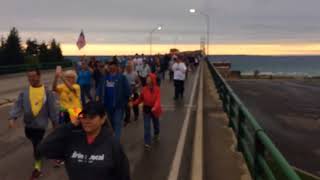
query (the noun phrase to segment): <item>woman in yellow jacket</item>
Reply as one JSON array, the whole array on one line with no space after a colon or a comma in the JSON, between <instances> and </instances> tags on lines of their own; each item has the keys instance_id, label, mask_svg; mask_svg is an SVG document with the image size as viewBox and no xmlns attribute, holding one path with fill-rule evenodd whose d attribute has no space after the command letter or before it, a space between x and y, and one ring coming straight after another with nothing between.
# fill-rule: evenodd
<instances>
[{"instance_id":1,"label":"woman in yellow jacket","mask_svg":"<svg viewBox=\"0 0 320 180\"><path fill-rule=\"evenodd\" d=\"M76 72L72 70L69 70L63 73L61 72L63 71L57 71L55 77L53 84L53 91L54 91L59 95L60 105L60 115L59 122L62 123L66 123L70 122L73 118L73 116L77 116L78 115L74 113L80 112L82 108L80 97L81 97L80 87L76 82L77 77ZM63 83L58 85L58 80L61 79Z\"/></svg>"},{"instance_id":2,"label":"woman in yellow jacket","mask_svg":"<svg viewBox=\"0 0 320 180\"><path fill-rule=\"evenodd\" d=\"M82 111L80 86L76 83L77 75L75 71L71 70L67 70L67 71L63 73L61 69L62 68L57 68L56 74L55 77L53 84L53 91L54 91L58 94L60 103L59 124L66 124L72 121L76 120L77 116ZM55 167L58 167L63 164L63 162L58 160L56 160L55 165ZM58 85L59 78L60 79L64 82Z\"/></svg>"}]
</instances>

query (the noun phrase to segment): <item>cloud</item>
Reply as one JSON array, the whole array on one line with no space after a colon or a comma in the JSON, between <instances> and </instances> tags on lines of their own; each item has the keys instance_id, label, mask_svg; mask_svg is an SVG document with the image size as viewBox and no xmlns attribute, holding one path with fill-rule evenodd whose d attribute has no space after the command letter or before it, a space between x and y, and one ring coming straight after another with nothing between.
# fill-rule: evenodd
<instances>
[{"instance_id":1,"label":"cloud","mask_svg":"<svg viewBox=\"0 0 320 180\"><path fill-rule=\"evenodd\" d=\"M200 37L205 35L205 20L200 16L189 14L188 9L192 7L205 12L211 16L211 35L213 42L222 44L233 43L276 43L291 42L298 43L315 42L319 40L320 25L318 21L320 17L319 5L320 1L316 0L303 1L299 0L199 0L110 0L94 0L90 1L68 0L0 0L2 5L0 9L0 35L6 34L13 25L19 29L23 38L34 37L40 40L46 40L54 37L63 43L74 43L81 29L84 29L90 43L143 44L148 41L148 31L160 24L164 26L163 31L155 33L156 41L160 44L169 44L179 37L179 43L196 44L200 42Z\"/></svg>"}]
</instances>

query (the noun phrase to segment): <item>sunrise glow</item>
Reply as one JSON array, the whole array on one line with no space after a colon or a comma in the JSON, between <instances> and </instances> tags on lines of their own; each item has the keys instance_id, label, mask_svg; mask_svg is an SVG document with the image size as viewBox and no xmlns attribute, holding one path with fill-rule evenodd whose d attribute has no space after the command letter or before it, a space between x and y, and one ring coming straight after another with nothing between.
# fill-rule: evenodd
<instances>
[{"instance_id":1,"label":"sunrise glow","mask_svg":"<svg viewBox=\"0 0 320 180\"><path fill-rule=\"evenodd\" d=\"M320 44L309 44L304 44L215 44L210 46L210 51L212 54L219 55L223 54L228 55L320 55ZM75 44L63 44L61 45L64 55L129 55L139 53L149 54L149 45L145 44L89 44L84 48L82 50L78 50ZM176 48L182 51L200 50L200 44L179 44L175 45L169 44L154 44L153 47L153 54L161 53L161 54L169 52L170 48Z\"/></svg>"}]
</instances>

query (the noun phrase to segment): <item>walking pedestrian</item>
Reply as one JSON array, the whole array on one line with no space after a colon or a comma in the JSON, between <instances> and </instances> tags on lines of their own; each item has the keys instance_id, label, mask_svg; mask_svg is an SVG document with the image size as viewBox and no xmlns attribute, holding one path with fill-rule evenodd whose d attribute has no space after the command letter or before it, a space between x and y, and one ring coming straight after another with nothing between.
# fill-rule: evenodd
<instances>
[{"instance_id":1,"label":"walking pedestrian","mask_svg":"<svg viewBox=\"0 0 320 180\"><path fill-rule=\"evenodd\" d=\"M155 58L155 71L151 72L155 74L156 74L157 82L158 86L162 85L161 84L161 78L162 74L161 70L162 72L160 58L159 56Z\"/></svg>"},{"instance_id":2,"label":"walking pedestrian","mask_svg":"<svg viewBox=\"0 0 320 180\"><path fill-rule=\"evenodd\" d=\"M35 180L39 178L42 174L41 169L42 164L41 159L36 157L36 150L38 146L42 140L44 136L50 119L54 128L58 122L59 111L58 113L58 105L55 97L52 91L48 90L41 82L41 74L39 69L30 69L27 73L29 83L29 87L23 90L19 95L13 107L10 112L9 125L10 128L16 128L16 122L19 117L23 116L23 119L25 127L24 131L26 136L31 142L33 146L34 158L35 158L34 167L30 180Z\"/></svg>"},{"instance_id":3,"label":"walking pedestrian","mask_svg":"<svg viewBox=\"0 0 320 180\"><path fill-rule=\"evenodd\" d=\"M174 63L175 63L176 59L177 59L175 55L174 58L173 56L169 62L169 76L170 82L172 82L174 77L174 73L172 68Z\"/></svg>"},{"instance_id":4,"label":"walking pedestrian","mask_svg":"<svg viewBox=\"0 0 320 180\"><path fill-rule=\"evenodd\" d=\"M172 65L172 69L174 73L174 78L175 94L174 99L177 100L180 98L182 99L184 94L184 83L186 78L186 74L187 68L185 64L185 63L182 62L181 57L177 57L177 58L176 62Z\"/></svg>"},{"instance_id":5,"label":"walking pedestrian","mask_svg":"<svg viewBox=\"0 0 320 180\"><path fill-rule=\"evenodd\" d=\"M142 86L145 86L146 84L146 79L148 75L151 71L146 59L143 60L143 65L142 65L140 70L138 71L140 79Z\"/></svg>"},{"instance_id":6,"label":"walking pedestrian","mask_svg":"<svg viewBox=\"0 0 320 180\"><path fill-rule=\"evenodd\" d=\"M143 63L143 61L141 57L140 58L138 54L136 54L133 59L134 65L134 69L139 75L139 72Z\"/></svg>"},{"instance_id":7,"label":"walking pedestrian","mask_svg":"<svg viewBox=\"0 0 320 180\"><path fill-rule=\"evenodd\" d=\"M103 84L101 87L103 88L100 95L101 100L103 100L104 105L107 112L113 128L115 132L116 140L120 141L121 134L121 130L123 125L124 115L128 102L131 92L130 86L127 79L123 74L119 73L119 69L118 62L116 61L112 61L109 65L109 74L106 75L104 79Z\"/></svg>"},{"instance_id":8,"label":"walking pedestrian","mask_svg":"<svg viewBox=\"0 0 320 180\"><path fill-rule=\"evenodd\" d=\"M75 111L80 111L82 107L80 98L81 94L80 86L76 83L77 76L75 71L71 70L67 71L63 73L62 71L57 71L53 82L53 91L55 91L59 96L60 107L59 120L59 124L65 124L70 122L71 120L70 115L75 109L79 109ZM60 78L63 82L64 83L58 85L58 81Z\"/></svg>"},{"instance_id":9,"label":"walking pedestrian","mask_svg":"<svg viewBox=\"0 0 320 180\"><path fill-rule=\"evenodd\" d=\"M161 77L164 81L165 79L165 75L168 69L170 58L168 54L164 55L166 56L161 57L160 62L161 71L160 69L161 72Z\"/></svg>"},{"instance_id":10,"label":"walking pedestrian","mask_svg":"<svg viewBox=\"0 0 320 180\"><path fill-rule=\"evenodd\" d=\"M143 87L140 97L132 104L137 105L143 102L144 122L144 138L145 148L148 150L152 149L151 148L152 139L151 132L151 124L153 124L154 133L153 137L154 141L158 141L160 138L160 125L159 118L162 112L161 103L160 93L160 89L157 85L156 79L155 76L150 76L150 74L147 78L146 84L147 85Z\"/></svg>"},{"instance_id":11,"label":"walking pedestrian","mask_svg":"<svg viewBox=\"0 0 320 180\"><path fill-rule=\"evenodd\" d=\"M81 90L81 98L82 104L86 104L86 96L91 102L93 99L90 92L91 88L91 84L92 70L88 67L87 63L83 61L81 64L81 68L78 73L78 77L77 82L80 86Z\"/></svg>"},{"instance_id":12,"label":"walking pedestrian","mask_svg":"<svg viewBox=\"0 0 320 180\"><path fill-rule=\"evenodd\" d=\"M104 64L100 61L99 60L96 64L95 68L93 72L93 76L95 87L95 100L98 101L97 96L99 89L98 91L99 85L103 81L104 69Z\"/></svg>"},{"instance_id":13,"label":"walking pedestrian","mask_svg":"<svg viewBox=\"0 0 320 180\"><path fill-rule=\"evenodd\" d=\"M59 118L59 124L65 124L75 120L74 117L75 117L74 113L80 112L82 107L80 98L81 94L80 91L80 87L76 82L77 76L75 71L71 70L69 70L64 73L62 71L61 67L58 67L56 73L53 84L53 91L55 91L59 96L60 107ZM57 160L55 162L55 167L60 167L63 163L63 161ZM63 82L64 83L58 85L58 81L60 78Z\"/></svg>"},{"instance_id":14,"label":"walking pedestrian","mask_svg":"<svg viewBox=\"0 0 320 180\"><path fill-rule=\"evenodd\" d=\"M90 102L85 105L83 111L80 113L78 121L73 124L70 123L59 128L48 136L39 147L36 155L39 157L45 157L49 159L59 159L65 161L66 170L70 180L130 180L130 171L128 159L120 144L110 132L107 126L106 114L103 105L97 102Z\"/></svg>"},{"instance_id":15,"label":"walking pedestrian","mask_svg":"<svg viewBox=\"0 0 320 180\"><path fill-rule=\"evenodd\" d=\"M139 106L137 105L131 107L130 104L131 103L136 100L139 96L138 91L140 87L140 81L138 75L133 69L133 64L129 62L127 66L126 71L124 74L127 78L130 86L131 86L131 95L129 99L129 103L126 110L125 118L125 122L126 124L130 123L131 115L131 109L133 109L134 115L134 121L137 121L139 116Z\"/></svg>"}]
</instances>

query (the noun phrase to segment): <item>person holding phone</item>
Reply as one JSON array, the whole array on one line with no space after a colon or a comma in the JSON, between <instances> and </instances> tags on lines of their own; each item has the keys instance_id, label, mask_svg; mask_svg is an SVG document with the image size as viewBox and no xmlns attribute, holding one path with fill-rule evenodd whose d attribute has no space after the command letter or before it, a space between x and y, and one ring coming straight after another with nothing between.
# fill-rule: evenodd
<instances>
[{"instance_id":1,"label":"person holding phone","mask_svg":"<svg viewBox=\"0 0 320 180\"><path fill-rule=\"evenodd\" d=\"M58 94L59 98L60 105L59 120L59 124L64 124L68 123L72 120L74 120L74 116L73 113L81 111L82 106L80 99L81 94L80 93L80 86L76 83L77 75L75 71L71 70L69 70L65 72L63 72L61 66L57 66L55 77L53 83L52 89ZM59 167L64 163L61 161L56 159L55 163L55 167ZM63 83L58 85L59 78L60 79L61 79Z\"/></svg>"},{"instance_id":2,"label":"person holding phone","mask_svg":"<svg viewBox=\"0 0 320 180\"><path fill-rule=\"evenodd\" d=\"M72 70L68 70L64 72L63 73L61 67L58 66L57 69L53 83L52 89L59 95L60 105L60 116L59 120L60 124L63 123L67 123L71 121L70 116L70 112L75 109L80 109L82 108L81 101L81 92L80 87L76 82L77 76L76 72ZM61 79L63 83L58 85L58 80Z\"/></svg>"},{"instance_id":3,"label":"person holding phone","mask_svg":"<svg viewBox=\"0 0 320 180\"><path fill-rule=\"evenodd\" d=\"M65 167L70 180L100 180L104 179L113 180L130 180L130 171L128 159L121 146L110 131L108 125L108 120L106 116L105 110L103 105L97 102L89 102L84 107L77 120L78 121L61 126L45 138L42 144L37 148L37 157L44 157L50 159L59 159L65 161Z\"/></svg>"}]
</instances>

